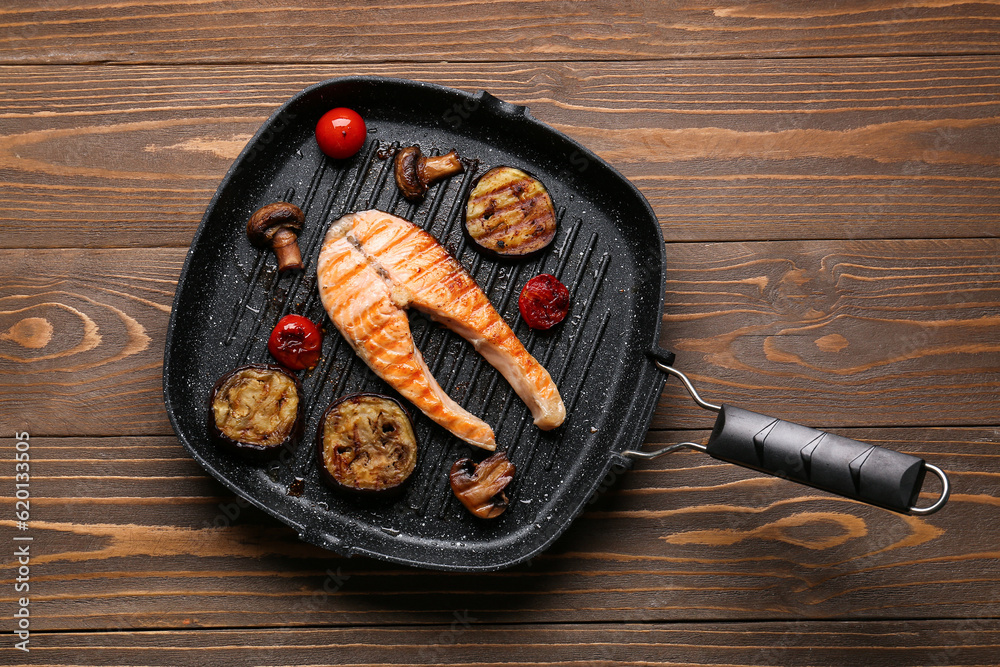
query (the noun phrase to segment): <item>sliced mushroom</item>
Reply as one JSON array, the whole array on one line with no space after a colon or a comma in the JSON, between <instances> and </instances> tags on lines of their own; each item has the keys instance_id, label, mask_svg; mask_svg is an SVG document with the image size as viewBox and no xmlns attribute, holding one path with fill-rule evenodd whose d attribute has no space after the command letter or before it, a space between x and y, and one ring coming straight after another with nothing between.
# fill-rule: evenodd
<instances>
[{"instance_id":1,"label":"sliced mushroom","mask_svg":"<svg viewBox=\"0 0 1000 667\"><path fill-rule=\"evenodd\" d=\"M277 258L279 271L304 268L297 239L303 227L304 215L300 208L293 204L281 201L265 205L252 214L247 224L247 236L253 245L263 248L273 248Z\"/></svg>"},{"instance_id":2,"label":"sliced mushroom","mask_svg":"<svg viewBox=\"0 0 1000 667\"><path fill-rule=\"evenodd\" d=\"M216 442L227 450L254 458L270 458L279 454L283 448L294 445L302 434L303 422L299 408L301 388L298 378L280 367L262 364L252 364L232 370L219 379L210 395L210 431Z\"/></svg>"},{"instance_id":3,"label":"sliced mushroom","mask_svg":"<svg viewBox=\"0 0 1000 667\"><path fill-rule=\"evenodd\" d=\"M410 146L399 151L395 158L395 180L403 195L410 201L420 201L428 190L429 185L440 179L463 171L464 167L455 149L439 157L425 157L418 146Z\"/></svg>"},{"instance_id":4,"label":"sliced mushroom","mask_svg":"<svg viewBox=\"0 0 1000 667\"><path fill-rule=\"evenodd\" d=\"M499 452L477 464L472 459L466 458L455 462L450 471L450 481L453 492L468 510L478 517L486 519L494 518L503 513L510 503L504 491L505 487L511 482L515 473L515 467L507 458L505 453Z\"/></svg>"}]
</instances>

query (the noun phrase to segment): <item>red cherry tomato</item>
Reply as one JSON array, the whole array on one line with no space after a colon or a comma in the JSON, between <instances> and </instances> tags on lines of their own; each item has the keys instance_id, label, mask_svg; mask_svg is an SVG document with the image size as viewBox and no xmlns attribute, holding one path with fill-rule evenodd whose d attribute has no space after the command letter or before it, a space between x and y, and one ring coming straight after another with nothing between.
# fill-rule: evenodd
<instances>
[{"instance_id":1,"label":"red cherry tomato","mask_svg":"<svg viewBox=\"0 0 1000 667\"><path fill-rule=\"evenodd\" d=\"M312 321L300 315L290 314L282 318L274 328L268 340L268 350L275 359L285 367L295 370L301 370L315 367L320 357L322 341L322 334Z\"/></svg>"},{"instance_id":2,"label":"red cherry tomato","mask_svg":"<svg viewBox=\"0 0 1000 667\"><path fill-rule=\"evenodd\" d=\"M364 144L367 132L365 122L359 114L349 108L339 107L326 112L318 121L315 132L316 138L320 148L327 156L337 159L346 159L357 153Z\"/></svg>"},{"instance_id":3,"label":"red cherry tomato","mask_svg":"<svg viewBox=\"0 0 1000 667\"><path fill-rule=\"evenodd\" d=\"M540 274L527 282L521 292L518 303L520 313L528 325L535 329L546 330L551 328L563 320L568 313L570 302L568 289L555 277L549 274Z\"/></svg>"}]
</instances>

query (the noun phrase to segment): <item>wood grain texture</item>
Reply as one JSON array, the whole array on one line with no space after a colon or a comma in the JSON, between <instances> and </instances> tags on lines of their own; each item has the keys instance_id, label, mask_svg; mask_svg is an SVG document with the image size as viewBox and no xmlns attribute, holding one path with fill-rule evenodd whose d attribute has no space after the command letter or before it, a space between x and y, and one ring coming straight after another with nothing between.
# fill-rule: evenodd
<instances>
[{"instance_id":1,"label":"wood grain texture","mask_svg":"<svg viewBox=\"0 0 1000 667\"><path fill-rule=\"evenodd\" d=\"M120 665L245 664L250 651L255 664L308 666L335 665L453 665L467 667L503 664L524 667L574 667L715 665L730 667L765 665L837 667L847 664L892 667L903 665L991 665L1000 647L1000 626L996 620L978 619L925 622L849 622L697 624L553 625L542 627L465 625L465 617L448 624L424 628L342 628L270 630L252 632L221 630L171 632L65 633L38 636L28 664L73 665Z\"/></svg>"},{"instance_id":2,"label":"wood grain texture","mask_svg":"<svg viewBox=\"0 0 1000 667\"><path fill-rule=\"evenodd\" d=\"M507 101L530 106L533 115L583 143L624 173L651 202L669 241L773 240L815 238L923 238L997 236L1000 206L1000 57L857 59L712 62L369 65L217 67L0 67L0 247L76 247L187 246L208 202L230 164L263 121L280 104L306 86L334 76L376 74L429 81L473 92L485 89Z\"/></svg>"},{"instance_id":3,"label":"wood grain texture","mask_svg":"<svg viewBox=\"0 0 1000 667\"><path fill-rule=\"evenodd\" d=\"M668 285L661 344L679 354L678 367L692 375L705 397L819 427L1000 424L996 394L1000 376L1000 349L996 336L1000 294L997 270L1000 241L993 239L915 241L822 241L668 245ZM160 365L173 292L186 251L170 248L118 250L7 250L0 254L0 429L28 431L37 435L139 435L172 433L162 406ZM654 428L706 428L713 417L693 404L675 382L669 382L654 420Z\"/></svg>"},{"instance_id":4,"label":"wood grain texture","mask_svg":"<svg viewBox=\"0 0 1000 667\"><path fill-rule=\"evenodd\" d=\"M174 248L162 251L6 250L0 264L0 422L3 432L26 430L40 435L46 433L83 434L98 432L125 434L170 432L163 408L161 370L166 329L176 283L185 253Z\"/></svg>"},{"instance_id":5,"label":"wood grain texture","mask_svg":"<svg viewBox=\"0 0 1000 667\"><path fill-rule=\"evenodd\" d=\"M951 0L878 2L870 0L816 6L785 0L758 0L733 6L704 0L683 3L630 0L465 2L420 0L397 4L352 2L333 5L313 0L291 6L250 0L89 3L76 0L29 0L6 12L0 62L7 64L127 63L362 62L400 61L617 60L634 59L859 56L998 53L1000 10L993 0L968 3Z\"/></svg>"},{"instance_id":6,"label":"wood grain texture","mask_svg":"<svg viewBox=\"0 0 1000 667\"><path fill-rule=\"evenodd\" d=\"M458 617L474 617L477 623L518 623L800 619L904 619L996 616L1000 610L996 543L990 530L1000 499L1000 433L994 428L934 429L841 429L841 434L924 456L948 471L956 488L949 507L929 518L905 517L719 462L697 453L677 453L605 479L604 490L548 552L512 570L491 574L438 573L390 565L363 558L344 559L298 541L295 532L239 500L206 476L174 438L32 438L32 627L37 630L364 625L451 624ZM657 432L648 437L650 447L689 438L704 439L708 432ZM11 605L12 586L0 591L0 605ZM13 521L0 517L4 531Z\"/></svg>"},{"instance_id":7,"label":"wood grain texture","mask_svg":"<svg viewBox=\"0 0 1000 667\"><path fill-rule=\"evenodd\" d=\"M996 335L1000 306L1000 1L900 0L693 2L581 1L282 3L277 0L23 0L0 9L0 438L0 506L13 508L12 430L32 433L32 653L0 646L0 665L494 665L994 665L1000 652L1000 589L995 525L1000 496L1000 354ZM494 93L581 142L623 172L652 203L666 237L669 269L662 341L707 396L927 458L947 470L956 489L946 510L925 519L893 514L685 452L607 478L598 497L548 552L513 570L489 575L430 573L321 551L209 479L173 436L161 405L161 358L167 320L180 265L203 211L231 162L271 111L301 89L329 77L377 73ZM713 416L696 408L671 380L657 410L646 446L705 439ZM14 612L13 559L8 549L0 582L0 612ZM11 512L0 516L0 536L13 532Z\"/></svg>"},{"instance_id":8,"label":"wood grain texture","mask_svg":"<svg viewBox=\"0 0 1000 667\"><path fill-rule=\"evenodd\" d=\"M730 404L816 426L860 425L853 420L863 413L866 425L921 424L997 424L1000 420L996 399L1000 380L1000 340L996 334L1000 319L1000 239L981 240L804 242L728 244L668 244L667 292L661 343L678 354L677 368L690 373L703 395L713 402ZM704 425L708 413L694 405L676 382L670 382L654 424L659 427Z\"/></svg>"}]
</instances>

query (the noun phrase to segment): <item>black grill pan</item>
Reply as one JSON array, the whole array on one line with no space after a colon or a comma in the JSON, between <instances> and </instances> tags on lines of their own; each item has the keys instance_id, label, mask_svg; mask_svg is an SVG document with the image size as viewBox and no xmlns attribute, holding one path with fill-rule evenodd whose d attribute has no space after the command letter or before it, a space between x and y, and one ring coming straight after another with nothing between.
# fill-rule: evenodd
<instances>
[{"instance_id":1,"label":"black grill pan","mask_svg":"<svg viewBox=\"0 0 1000 667\"><path fill-rule=\"evenodd\" d=\"M486 93L473 95L428 84L374 77L352 77L323 82L302 91L275 112L250 141L221 184L196 233L179 282L167 336L164 364L164 399L174 430L195 459L233 492L293 527L302 539L345 555L363 554L401 563L453 570L490 570L510 566L540 552L568 526L614 463L629 464L619 453L641 442L666 378L650 361L650 353L667 362L670 354L656 349L664 289L664 247L658 223L646 201L628 181L585 148L532 118L525 107L507 104ZM419 414L414 422L421 444L419 466L402 500L375 505L337 496L319 481L311 442L320 413L336 398L357 391L393 392L356 357L326 317L316 291L314 270L320 242L329 223L345 213L374 207L406 217L436 236L472 274L525 345L556 379L569 413L564 426L545 434L532 425L529 412L504 379L463 340L420 316L410 316L414 338L438 381L458 402L495 428L499 450L506 450L519 471L510 492L512 507L495 522L473 518L453 497L446 473L457 458L483 456ZM323 358L316 369L302 374L306 420L303 444L280 464L252 464L220 451L208 440L206 400L215 379L240 364L269 361L265 339L278 319L291 311L325 324ZM467 244L462 231L463 206L473 177L503 163L527 170L549 187L560 221L556 239L545 254L529 262L513 263L487 259ZM245 222L256 208L276 200L292 201L306 213L305 229L299 240L306 266L302 273L278 276L272 253L252 247L245 238ZM414 143L435 154L455 148L475 168L433 187L419 207L401 199L392 177L392 149ZM534 333L517 315L517 296L526 280L542 271L554 274L571 288L572 306L568 320L548 334ZM322 156L312 134L320 114L335 106L350 106L366 119L370 137L359 155L342 163Z\"/></svg>"},{"instance_id":2,"label":"black grill pan","mask_svg":"<svg viewBox=\"0 0 1000 667\"><path fill-rule=\"evenodd\" d=\"M484 92L473 95L435 85L377 77L350 77L326 81L305 89L279 108L251 139L220 185L197 231L179 281L167 335L164 360L164 403L179 440L207 471L236 494L294 528L303 540L348 556L361 554L408 565L460 571L496 570L522 562L547 547L585 506L613 465L628 469L644 436L668 372L688 380L672 367L673 355L657 346L665 286L665 248L657 220L642 194L620 174L580 144L532 118L526 107L508 104ZM473 276L534 357L549 370L567 404L567 423L553 432L540 432L505 380L462 339L419 315L410 316L414 339L442 387L465 408L489 422L517 469L509 510L494 521L481 521L465 511L450 491L446 474L455 459L484 456L417 413L415 425L421 447L417 469L402 499L377 504L337 495L320 482L312 442L320 415L331 401L354 392L394 393L357 358L326 317L315 286L315 261L328 224L343 214L375 207L414 221L446 245ZM206 399L217 378L240 364L270 361L265 340L279 317L293 311L325 325L323 357L316 369L302 373L306 433L299 448L276 462L255 464L221 451L208 440ZM886 506L883 496L845 487L871 475L869 446L847 440L835 453L814 431L725 406L714 406L698 398L701 405L721 412L707 450L711 455ZM464 204L474 176L497 164L516 166L538 177L548 188L560 218L556 240L542 256L519 264L488 259L469 246L461 229ZM305 229L299 239L306 270L279 276L273 254L251 246L244 235L247 218L260 206L278 200L294 202L306 213ZM465 173L433 186L420 206L402 199L393 181L391 153L413 143L432 155L455 149L471 166ZM541 272L553 273L571 289L572 305L568 319L549 333L531 331L517 315L517 296L526 280ZM370 134L359 155L343 162L324 157L312 136L316 122L325 111L338 106L352 107L365 118ZM908 511L924 474L923 462L909 464L910 485L898 511ZM895 490L899 480L877 480L877 490ZM812 457L801 471L804 451Z\"/></svg>"}]
</instances>

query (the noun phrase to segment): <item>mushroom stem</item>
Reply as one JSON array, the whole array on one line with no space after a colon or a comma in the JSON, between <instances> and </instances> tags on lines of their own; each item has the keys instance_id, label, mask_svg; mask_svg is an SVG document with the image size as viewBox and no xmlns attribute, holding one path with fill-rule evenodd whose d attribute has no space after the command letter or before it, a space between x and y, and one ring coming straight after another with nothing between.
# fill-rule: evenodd
<instances>
[{"instance_id":1,"label":"mushroom stem","mask_svg":"<svg viewBox=\"0 0 1000 667\"><path fill-rule=\"evenodd\" d=\"M274 237L272 246L277 258L279 272L294 269L302 270L303 264L301 255L297 240L297 236L293 231L286 229L281 229Z\"/></svg>"},{"instance_id":2,"label":"mushroom stem","mask_svg":"<svg viewBox=\"0 0 1000 667\"><path fill-rule=\"evenodd\" d=\"M447 154L435 157L426 157L422 159L422 170L425 181L429 184L439 179L456 173L460 173L464 168L456 151L452 150Z\"/></svg>"}]
</instances>

